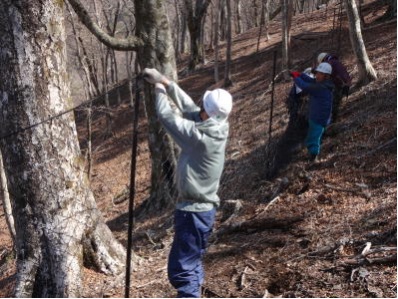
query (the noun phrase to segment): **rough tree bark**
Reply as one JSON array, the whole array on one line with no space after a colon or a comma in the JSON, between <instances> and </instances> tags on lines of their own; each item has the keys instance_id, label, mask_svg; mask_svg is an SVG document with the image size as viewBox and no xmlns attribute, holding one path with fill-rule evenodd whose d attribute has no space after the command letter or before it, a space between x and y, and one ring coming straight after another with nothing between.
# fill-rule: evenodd
<instances>
[{"instance_id":1,"label":"rough tree bark","mask_svg":"<svg viewBox=\"0 0 398 299\"><path fill-rule=\"evenodd\" d=\"M144 46L139 48L136 56L142 70L145 67L154 67L174 81L177 81L176 65L172 40L168 21L163 1L149 0L145 1L135 0L136 18L136 32L138 37L144 41ZM163 209L171 204L176 195L176 191L174 181L174 176L176 165L176 152L174 144L157 120L155 105L155 96L150 85L146 83L145 94L145 105L149 123L149 145L152 161L151 186L151 197L146 203L146 210L158 211Z\"/></svg>"},{"instance_id":2,"label":"rough tree bark","mask_svg":"<svg viewBox=\"0 0 398 299\"><path fill-rule=\"evenodd\" d=\"M347 15L349 23L349 33L351 42L357 61L359 77L358 80L357 85L361 85L366 84L372 81L377 79L377 74L370 61L368 56L362 36L360 20L355 0L345 0L344 2L346 7Z\"/></svg>"},{"instance_id":3,"label":"rough tree bark","mask_svg":"<svg viewBox=\"0 0 398 299\"><path fill-rule=\"evenodd\" d=\"M81 297L81 271L84 256L89 257L104 273L115 274L122 271L125 259L125 250L114 238L101 217L84 173L84 164L81 158L73 114L68 113L46 122L48 118L71 108L70 92L67 77L64 23L62 2L46 0L42 1L25 1L23 5L10 0L0 1L0 41L2 46L0 50L0 64L2 68L0 75L0 104L2 108L0 116L0 134L5 137L0 140L0 148L3 155L4 167L10 191L16 232L16 248L17 276L15 297ZM19 134L10 135L13 131Z\"/></svg>"}]
</instances>

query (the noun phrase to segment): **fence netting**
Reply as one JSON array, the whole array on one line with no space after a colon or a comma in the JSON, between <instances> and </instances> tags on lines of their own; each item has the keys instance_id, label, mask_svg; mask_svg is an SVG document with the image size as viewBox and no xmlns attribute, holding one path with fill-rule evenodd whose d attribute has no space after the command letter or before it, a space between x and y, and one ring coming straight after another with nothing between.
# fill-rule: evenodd
<instances>
[{"instance_id":1,"label":"fence netting","mask_svg":"<svg viewBox=\"0 0 398 299\"><path fill-rule=\"evenodd\" d=\"M234 93L234 109L230 121L230 133L226 153L226 161L220 185L219 194L221 200L255 198L263 195L261 188L266 185L267 181L277 176L278 170L287 161L283 160L290 154L283 149L292 147L298 143L295 124L291 122L288 106L285 101L289 91L276 82L274 95L275 99L271 136L269 136L272 82L271 77L273 51L269 51L265 48L255 55L262 57L255 71L263 73L263 79L259 80L249 89L241 89ZM125 245L127 224L127 210L122 214L119 209L126 208L126 201L129 195L133 110L131 103L125 100L120 103L111 101L108 106L104 104L103 97L82 104L69 113L74 113L79 133L79 140L83 155L87 158L90 147L93 166L91 177L91 185L95 196L102 198L98 208L107 215L107 224ZM301 55L294 55L294 67L301 70L313 64L315 55L320 51L328 49L338 54L342 37L342 30L347 30L347 23L339 1L321 8L322 19L314 15L319 13L317 6L304 8L295 20L293 26L299 26L300 21L313 20L303 33L292 35L293 49L298 51ZM139 198L138 205L150 196L151 184L155 179L151 177L152 169L151 156L148 141L151 137L148 128L147 112L141 104L138 136L137 179L136 190ZM174 201L177 195L176 190L172 187L174 176L171 165L178 155L178 149L162 158L161 165L162 174L158 175L156 179L159 184L165 186L166 201ZM65 247L71 250L77 250L73 247L80 242L73 233L59 239L59 242L68 242L72 245ZM69 223L66 218L59 221L54 218L54 234L60 234ZM2 257L0 265L4 275L13 275L14 267L4 268L5 263ZM98 294L97 285L94 281L87 281L87 288L92 288L92 294ZM81 223L75 222L76 227L67 231L80 231L86 224L83 218ZM48 228L40 227L41 220L33 223L25 223L39 231ZM15 138L19 134L25 134L30 130L36 130L36 125L19 132L10 132ZM280 56L278 51L276 76L280 79ZM69 264L71 269L77 266L78 260L62 261ZM106 161L118 162L118 167L107 167ZM18 252L18 259L31 258L23 252ZM125 85L120 85L122 97L128 92ZM3 201L6 219L12 218ZM49 191L48 197L57 198L58 194ZM10 194L11 202L17 198L19 194ZM326 22L328 30L317 31L319 27L324 28ZM4 196L4 185L1 186L1 196ZM4 246L11 255L11 246ZM91 211L81 210L82 215ZM257 198L266 202L269 198ZM65 113L56 117L62 119ZM27 175L22 172L16 175ZM164 140L165 145L170 140ZM47 276L44 272L39 275ZM238 71L237 66L232 69Z\"/></svg>"}]
</instances>

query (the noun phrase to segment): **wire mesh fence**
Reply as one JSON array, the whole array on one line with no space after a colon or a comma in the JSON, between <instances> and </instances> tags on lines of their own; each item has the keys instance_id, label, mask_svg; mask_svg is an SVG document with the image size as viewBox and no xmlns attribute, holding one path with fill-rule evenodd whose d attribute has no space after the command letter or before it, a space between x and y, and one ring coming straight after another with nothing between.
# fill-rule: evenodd
<instances>
[{"instance_id":1,"label":"wire mesh fence","mask_svg":"<svg viewBox=\"0 0 398 299\"><path fill-rule=\"evenodd\" d=\"M290 154L282 151L284 142L289 142L292 135L284 135L289 128L290 121L288 108L285 103L286 90L272 84L268 77L268 81L262 83L257 91L240 91L234 94L234 111L230 120L230 132L226 155L226 161L220 184L219 195L222 199L251 199L259 196L261 183L276 175L280 162L278 157ZM90 100L37 123L0 136L3 143L9 138L15 138L41 126L50 126L52 121L68 122L65 116L73 112L79 127L79 141L83 152L87 157L88 144L92 142L92 155L97 165L124 153L122 160L115 160L121 167L102 170L106 177L94 176L92 186L102 194L109 194L113 209L120 209L116 205L128 198L131 193L130 184L131 150L133 129L132 125L134 110L129 103L112 103L106 107L100 98ZM92 202L82 203L85 198L90 198L91 191L86 190L79 199L71 199L75 206L64 213L51 215L47 218L40 219L35 217L35 211L26 207L25 216L32 221L28 223L18 223L16 226L19 230L25 226L27 235L18 235L19 242L29 240L25 245L19 245L17 260L26 261L27 268L17 270L23 273L40 269L39 275L40 281L43 285L55 283L50 273L56 273L56 269L49 269L50 265L57 264L65 275L73 275L79 265L77 250L81 249L82 233L87 227L88 219L95 209ZM153 173L152 168L158 162L151 160L155 151L164 152L164 148L151 148L148 142L153 140L152 132L148 131L147 111L142 104L139 114L136 173L137 189L142 199L163 198L165 202L174 202L178 196L174 183L174 179L178 149L172 147L169 156L160 156L160 173ZM341 28L346 25L343 21L341 2L336 5L325 9L324 13L331 30L322 37L329 47L339 53L341 37ZM68 182L62 180L54 174L48 174L47 181L66 184L66 188L47 187L43 186L42 191L49 200L42 208L55 210L69 203L56 200L60 197L59 191L68 192ZM303 47L303 51L307 56L301 59L296 67L303 67L312 61L317 49ZM120 260L116 257L104 263L101 270L110 272L125 265L117 265ZM39 252L32 250L33 243L39 246L41 237L49 238L47 244L53 248L42 248ZM268 54L268 59L258 68L263 68L265 73L272 69L272 60ZM123 217L121 228L117 227L118 231L127 230L127 218ZM14 190L10 190L11 203L20 197ZM275 105L271 106L270 98L272 89L275 86ZM154 183L161 186L155 195L150 193ZM85 125L90 122L93 127L92 135L88 137L89 132ZM117 115L123 108L130 112L121 117ZM12 176L31 175L22 170ZM273 125L269 131L271 110L273 110ZM51 258L55 263L44 264L43 259ZM12 218L9 208L5 212L5 218ZM302 18L311 18L311 12L302 14ZM157 135L167 138L162 128ZM162 146L170 146L168 140L163 140ZM124 171L123 180L116 182ZM153 206L161 208L162 202ZM276 68L275 74L279 74L281 70ZM0 191L4 195L4 185ZM267 201L267 197L257 199ZM127 239L122 236L122 244ZM114 147L116 138L118 147ZM36 167L48 167L48 164ZM76 180L85 180L82 176ZM116 228L116 223L110 227ZM31 228L32 235L27 228Z\"/></svg>"}]
</instances>

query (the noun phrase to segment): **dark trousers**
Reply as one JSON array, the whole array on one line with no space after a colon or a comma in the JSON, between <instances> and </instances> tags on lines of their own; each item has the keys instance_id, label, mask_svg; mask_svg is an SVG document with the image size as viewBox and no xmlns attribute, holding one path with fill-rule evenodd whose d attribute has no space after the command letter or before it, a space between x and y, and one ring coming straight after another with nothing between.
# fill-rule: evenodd
<instances>
[{"instance_id":1,"label":"dark trousers","mask_svg":"<svg viewBox=\"0 0 398 299\"><path fill-rule=\"evenodd\" d=\"M344 95L343 94L342 88L338 87L336 87L333 92L333 98L332 117L332 121L333 123L337 122L338 117L339 115L341 103Z\"/></svg>"},{"instance_id":2,"label":"dark trousers","mask_svg":"<svg viewBox=\"0 0 398 299\"><path fill-rule=\"evenodd\" d=\"M211 233L215 218L216 210L215 208L210 211L204 212L189 212L178 210L175 211L174 225L175 227L175 234L168 261L168 275L170 283L177 289L179 298L199 298L201 286L204 279L204 271L202 265L202 257L205 252L209 235Z\"/></svg>"}]
</instances>

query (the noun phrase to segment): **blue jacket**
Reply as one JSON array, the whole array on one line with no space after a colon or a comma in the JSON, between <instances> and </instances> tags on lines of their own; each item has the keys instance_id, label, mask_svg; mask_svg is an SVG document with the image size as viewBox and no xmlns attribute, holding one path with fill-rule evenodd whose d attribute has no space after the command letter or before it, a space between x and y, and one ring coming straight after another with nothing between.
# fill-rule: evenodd
<instances>
[{"instance_id":1,"label":"blue jacket","mask_svg":"<svg viewBox=\"0 0 398 299\"><path fill-rule=\"evenodd\" d=\"M294 79L295 83L299 87L305 92L309 94L309 119L316 123L325 127L330 123L331 117L334 85L331 80L327 80L320 82L316 82L316 80L307 75L303 73L298 77Z\"/></svg>"}]
</instances>

